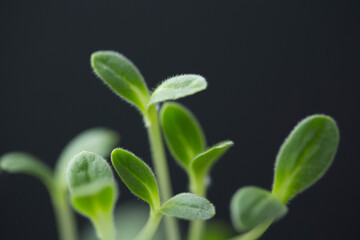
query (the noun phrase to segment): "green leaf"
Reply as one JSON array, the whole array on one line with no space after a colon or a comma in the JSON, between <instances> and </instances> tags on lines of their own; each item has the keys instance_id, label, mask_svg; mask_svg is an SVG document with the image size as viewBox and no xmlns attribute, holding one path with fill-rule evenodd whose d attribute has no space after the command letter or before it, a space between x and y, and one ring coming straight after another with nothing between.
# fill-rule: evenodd
<instances>
[{"instance_id":1,"label":"green leaf","mask_svg":"<svg viewBox=\"0 0 360 240\"><path fill-rule=\"evenodd\" d=\"M183 74L185 75L180 75L172 77L167 79L163 82L155 89L150 98L149 106L153 104L169 100L175 100L195 93L205 89L207 86L206 80L202 76L193 74Z\"/></svg>"},{"instance_id":2,"label":"green leaf","mask_svg":"<svg viewBox=\"0 0 360 240\"><path fill-rule=\"evenodd\" d=\"M37 178L44 183L46 187L50 190L52 189L54 183L52 175L52 171L50 168L35 157L26 153L18 152L11 152L4 155L0 157L0 170L2 170L11 173L18 173L27 174Z\"/></svg>"},{"instance_id":3,"label":"green leaf","mask_svg":"<svg viewBox=\"0 0 360 240\"><path fill-rule=\"evenodd\" d=\"M94 153L82 151L82 152L74 156L69 164L66 173L66 178L69 190L70 190L70 195L73 206L78 212L88 217L94 221L94 223L101 213L112 214L117 197L117 186L110 167L104 158Z\"/></svg>"},{"instance_id":4,"label":"green leaf","mask_svg":"<svg viewBox=\"0 0 360 240\"><path fill-rule=\"evenodd\" d=\"M277 157L275 168L275 176L273 188L273 194L278 197L281 201L285 203L294 196L312 185L324 174L331 164L336 153L339 141L339 131L335 121L330 117L323 115L313 115L301 121L290 134L281 147Z\"/></svg>"},{"instance_id":5,"label":"green leaf","mask_svg":"<svg viewBox=\"0 0 360 240\"><path fill-rule=\"evenodd\" d=\"M82 151L89 151L94 152L104 157L108 156L119 141L120 137L115 131L106 128L100 127L87 130L81 133L74 138L66 145L59 158L55 170L55 175L58 186L63 189L66 189L65 173L68 165L73 156L77 154Z\"/></svg>"},{"instance_id":6,"label":"green leaf","mask_svg":"<svg viewBox=\"0 0 360 240\"><path fill-rule=\"evenodd\" d=\"M144 80L140 72L137 68L131 61L121 54L113 51L97 51L91 55L91 65L98 77L99 77L116 93L125 100L139 108L141 112L145 113L147 105L149 101L149 96L148 89Z\"/></svg>"},{"instance_id":7,"label":"green leaf","mask_svg":"<svg viewBox=\"0 0 360 240\"><path fill-rule=\"evenodd\" d=\"M233 141L223 141L210 148L206 151L198 155L191 161L190 168L195 176L198 178L205 178L208 174L211 168L216 162L227 150L227 149L233 145Z\"/></svg>"},{"instance_id":8,"label":"green leaf","mask_svg":"<svg viewBox=\"0 0 360 240\"><path fill-rule=\"evenodd\" d=\"M206 220L212 218L215 214L215 208L208 200L204 198L191 193L182 193L173 197L166 202L161 206L160 211L161 212L166 215L188 220Z\"/></svg>"},{"instance_id":9,"label":"green leaf","mask_svg":"<svg viewBox=\"0 0 360 240\"><path fill-rule=\"evenodd\" d=\"M141 160L133 154L123 149L114 149L111 155L112 163L115 169L119 176L127 187L137 196L149 203L150 206L156 210L160 205L160 201L157 183L154 175L150 168Z\"/></svg>"},{"instance_id":10,"label":"green leaf","mask_svg":"<svg viewBox=\"0 0 360 240\"><path fill-rule=\"evenodd\" d=\"M258 225L270 220L276 220L284 216L287 212L287 207L268 191L257 187L248 186L240 189L236 192L232 198L230 206L232 222L235 228L239 231L246 231L252 229Z\"/></svg>"},{"instance_id":11,"label":"green leaf","mask_svg":"<svg viewBox=\"0 0 360 240\"><path fill-rule=\"evenodd\" d=\"M204 134L202 129L199 123L194 116L190 111L180 104L176 103L167 103L162 106L160 115L161 117L161 122L166 142L172 155L177 161L181 165L187 170L191 161L196 155L204 151L206 146L206 142Z\"/></svg>"}]
</instances>

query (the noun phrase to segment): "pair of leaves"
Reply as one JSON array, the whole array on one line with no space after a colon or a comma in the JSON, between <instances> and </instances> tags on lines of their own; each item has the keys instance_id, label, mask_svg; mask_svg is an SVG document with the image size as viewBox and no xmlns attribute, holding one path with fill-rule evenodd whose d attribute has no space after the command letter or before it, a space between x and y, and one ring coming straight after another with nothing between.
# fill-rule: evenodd
<instances>
[{"instance_id":1,"label":"pair of leaves","mask_svg":"<svg viewBox=\"0 0 360 240\"><path fill-rule=\"evenodd\" d=\"M101 212L111 214L114 208L117 197L117 186L110 167L105 160L100 155L90 152L82 151L73 157L67 168L66 175L66 181L70 191L71 201L75 209L80 213L92 219L96 219L97 215Z\"/></svg>"},{"instance_id":2,"label":"pair of leaves","mask_svg":"<svg viewBox=\"0 0 360 240\"><path fill-rule=\"evenodd\" d=\"M160 203L160 198L155 176L149 167L141 160L133 154L123 149L116 149L112 152L111 157L112 163L119 176L127 187L138 197L146 201L155 212L159 211L163 214L189 220L205 220L210 218L215 214L215 210L212 204L206 199L190 193L184 193L174 196L162 205Z\"/></svg>"},{"instance_id":3,"label":"pair of leaves","mask_svg":"<svg viewBox=\"0 0 360 240\"><path fill-rule=\"evenodd\" d=\"M331 164L337 149L339 141L339 131L335 121L331 117L323 115L313 115L301 121L290 134L281 147L276 160L274 181L272 193L262 189L254 187L245 187L241 189L233 196L231 204L231 212L233 224L235 228L241 231L245 231L265 222L278 219L285 215L287 211L286 203L296 195L308 188L322 177Z\"/></svg>"},{"instance_id":4,"label":"pair of leaves","mask_svg":"<svg viewBox=\"0 0 360 240\"><path fill-rule=\"evenodd\" d=\"M90 150L96 152L101 155L104 156L108 155L115 146L119 140L118 134L111 130L106 128L93 128L83 132L70 141L63 150L57 162L55 173L47 166L37 158L26 153L16 152L7 153L0 158L0 170L6 171L12 173L18 173L27 174L35 177L42 181L47 187L49 191L54 190L55 187L61 189L62 191L66 191L65 173L67 165L73 156L83 150Z\"/></svg>"},{"instance_id":5,"label":"pair of leaves","mask_svg":"<svg viewBox=\"0 0 360 240\"><path fill-rule=\"evenodd\" d=\"M226 151L229 147L233 145L233 141L223 141L208 149L206 149L206 140L202 129L199 123L193 114L183 106L177 103L165 103L161 110L161 123L168 147L171 153L178 163L191 175L193 175L202 180L207 176L211 168L216 162Z\"/></svg>"},{"instance_id":6,"label":"pair of leaves","mask_svg":"<svg viewBox=\"0 0 360 240\"><path fill-rule=\"evenodd\" d=\"M146 116L146 111L151 105L169 100L173 100L193 94L206 88L207 84L205 79L201 76L192 74L180 75L167 79L155 89L153 93L150 95L148 88L144 79L137 67L128 59L123 55L113 51L99 51L91 54L91 65L97 75L117 94L122 98L135 106Z\"/></svg>"}]
</instances>

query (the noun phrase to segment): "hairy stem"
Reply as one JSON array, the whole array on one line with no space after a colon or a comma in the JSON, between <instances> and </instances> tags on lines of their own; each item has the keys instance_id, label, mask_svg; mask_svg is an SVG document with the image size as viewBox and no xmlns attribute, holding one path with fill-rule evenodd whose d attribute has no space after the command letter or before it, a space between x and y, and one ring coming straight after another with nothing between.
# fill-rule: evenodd
<instances>
[{"instance_id":1,"label":"hairy stem","mask_svg":"<svg viewBox=\"0 0 360 240\"><path fill-rule=\"evenodd\" d=\"M188 236L188 240L199 240L202 238L203 232L205 228L205 221L191 221L189 225ZM190 191L202 197L206 197L206 189L205 182L204 178L196 178L194 174L190 174Z\"/></svg>"},{"instance_id":2,"label":"hairy stem","mask_svg":"<svg viewBox=\"0 0 360 240\"><path fill-rule=\"evenodd\" d=\"M76 240L77 238L76 222L75 219L74 214L70 206L68 201L66 192L59 190L55 191L49 189L53 206L55 213L56 220L59 237L60 240Z\"/></svg>"},{"instance_id":3,"label":"hairy stem","mask_svg":"<svg viewBox=\"0 0 360 240\"><path fill-rule=\"evenodd\" d=\"M246 233L235 237L230 239L231 240L255 240L261 237L264 233L269 227L273 221L271 220L270 220L258 226Z\"/></svg>"},{"instance_id":4,"label":"hairy stem","mask_svg":"<svg viewBox=\"0 0 360 240\"><path fill-rule=\"evenodd\" d=\"M156 232L156 230L157 230L163 215L161 213L157 213L152 210L151 209L148 220L146 224L142 230L140 232L135 239L136 240L150 240Z\"/></svg>"},{"instance_id":5,"label":"hairy stem","mask_svg":"<svg viewBox=\"0 0 360 240\"><path fill-rule=\"evenodd\" d=\"M113 218L112 213L101 212L97 214L96 219L94 219L94 223L98 236L101 240L114 240L116 239L115 235L115 229L114 222Z\"/></svg>"},{"instance_id":6,"label":"hairy stem","mask_svg":"<svg viewBox=\"0 0 360 240\"><path fill-rule=\"evenodd\" d=\"M158 114L155 105L152 105L148 111L148 119L146 120L148 123L147 128L149 139L152 157L153 163L158 180L160 189L160 193L163 201L169 200L172 196L171 182L165 153L164 149L163 142L158 120ZM172 240L180 240L180 234L178 224L176 220L171 217L165 216L165 224L167 239Z\"/></svg>"}]
</instances>

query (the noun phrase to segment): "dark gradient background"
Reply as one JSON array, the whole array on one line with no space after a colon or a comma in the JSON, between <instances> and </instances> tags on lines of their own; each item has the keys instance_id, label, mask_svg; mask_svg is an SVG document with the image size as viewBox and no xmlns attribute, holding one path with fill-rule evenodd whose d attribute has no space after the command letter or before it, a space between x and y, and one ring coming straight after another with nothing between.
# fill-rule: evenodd
<instances>
[{"instance_id":1,"label":"dark gradient background","mask_svg":"<svg viewBox=\"0 0 360 240\"><path fill-rule=\"evenodd\" d=\"M150 157L145 129L138 112L117 97L94 76L89 65L89 56L93 51L110 49L124 53L139 67L151 88L169 76L181 73L197 73L205 76L209 84L207 91L179 100L194 112L202 124L210 145L225 139L232 139L236 144L218 163L212 173L212 183L208 198L217 206L217 218L229 220L228 203L233 193L241 186L254 185L271 189L274 159L283 140L298 121L310 114L327 113L336 119L341 131L341 142L333 165L323 179L291 202L288 216L272 226L262 239L316 240L321 239L358 239L359 203L358 199L360 160L359 117L360 97L360 1L308 0L169 1L153 0L116 1L112 0L62 0L30 0L9 1L1 0L0 5L0 154L16 150L32 153L53 166L63 146L75 135L81 131L94 126L105 126L117 130L122 136L121 146L133 151L149 163ZM27 176L0 174L0 239L57 239L53 212L46 190L37 180ZM169 156L169 161L175 192L187 191L187 181L184 173ZM122 184L119 204L134 198ZM79 218L82 226L87 221L83 218Z\"/></svg>"}]
</instances>

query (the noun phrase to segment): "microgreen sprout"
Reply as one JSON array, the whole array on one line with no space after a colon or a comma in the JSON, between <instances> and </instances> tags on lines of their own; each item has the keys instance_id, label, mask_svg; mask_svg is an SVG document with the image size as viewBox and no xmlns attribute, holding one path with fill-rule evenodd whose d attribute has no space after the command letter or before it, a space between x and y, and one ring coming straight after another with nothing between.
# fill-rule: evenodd
<instances>
[{"instance_id":1,"label":"microgreen sprout","mask_svg":"<svg viewBox=\"0 0 360 240\"><path fill-rule=\"evenodd\" d=\"M57 217L61 240L77 240L76 227L68 201L68 189L72 207L79 213L89 218L95 227L98 238L102 240L116 240L116 233L114 211L118 194L118 190L111 166L129 190L149 206L148 219L142 229L138 231L135 240L151 240L156 233L163 217L165 231L167 240L183 240L176 218L190 221L187 240L207 240L210 231L203 222L215 216L215 207L206 197L208 189L207 182L213 167L234 143L228 139L208 147L203 129L193 113L184 106L173 101L196 93L205 89L207 85L205 78L194 74L183 74L168 78L156 87L154 91L150 91L142 75L136 66L122 54L112 51L99 51L91 54L91 65L96 75L124 100L130 103L140 112L147 130L152 156L152 164L147 164L134 154L122 148L114 148L119 138L112 130L99 128L86 131L70 142L61 155L54 172L38 159L25 153L17 152L5 154L0 159L0 170L15 173L25 173L36 177L42 181L49 191ZM261 237L271 224L285 216L289 210L287 204L291 199L311 186L323 176L333 161L339 142L339 132L336 122L329 116L317 114L307 117L296 126L282 145L276 159L273 187L271 191L254 186L245 186L236 191L230 202L230 214L233 227L242 234L229 238L233 240L255 240ZM187 174L189 183L188 192L173 194L165 151L164 142L173 158ZM219 238L228 239L230 233L226 230ZM111 152L111 165L104 159ZM130 236L125 233L117 236Z\"/></svg>"}]
</instances>

